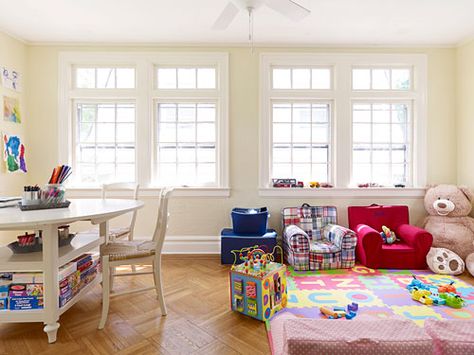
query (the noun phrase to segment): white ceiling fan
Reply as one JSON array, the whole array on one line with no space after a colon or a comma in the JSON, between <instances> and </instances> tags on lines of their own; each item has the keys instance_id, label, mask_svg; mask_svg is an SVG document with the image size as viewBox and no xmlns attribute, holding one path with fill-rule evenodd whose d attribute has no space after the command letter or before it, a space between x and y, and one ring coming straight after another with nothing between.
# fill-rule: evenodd
<instances>
[{"instance_id":1,"label":"white ceiling fan","mask_svg":"<svg viewBox=\"0 0 474 355\"><path fill-rule=\"evenodd\" d=\"M211 29L218 30L225 30L232 22L241 10L248 12L249 18L251 20L253 15L253 11L264 5L276 11L286 17L294 21L299 21L301 20L310 14L310 10L293 0L230 0L213 25Z\"/></svg>"}]
</instances>

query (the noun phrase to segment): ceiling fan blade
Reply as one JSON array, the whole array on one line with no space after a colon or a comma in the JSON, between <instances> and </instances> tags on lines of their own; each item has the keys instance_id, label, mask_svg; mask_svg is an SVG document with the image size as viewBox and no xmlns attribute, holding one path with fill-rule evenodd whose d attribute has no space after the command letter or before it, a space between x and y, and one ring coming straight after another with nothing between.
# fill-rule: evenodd
<instances>
[{"instance_id":1,"label":"ceiling fan blade","mask_svg":"<svg viewBox=\"0 0 474 355\"><path fill-rule=\"evenodd\" d=\"M212 27L213 30L225 30L231 23L239 12L239 8L232 2L229 1L228 3L215 22Z\"/></svg>"},{"instance_id":2,"label":"ceiling fan blade","mask_svg":"<svg viewBox=\"0 0 474 355\"><path fill-rule=\"evenodd\" d=\"M294 21L300 21L311 13L311 11L303 6L292 0L265 0L265 4L269 7Z\"/></svg>"}]
</instances>

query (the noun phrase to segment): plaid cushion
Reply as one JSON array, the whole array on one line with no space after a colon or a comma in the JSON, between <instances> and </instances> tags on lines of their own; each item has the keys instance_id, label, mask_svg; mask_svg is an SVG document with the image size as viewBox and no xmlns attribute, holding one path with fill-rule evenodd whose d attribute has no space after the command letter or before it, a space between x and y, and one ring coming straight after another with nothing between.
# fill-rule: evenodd
<instances>
[{"instance_id":1,"label":"plaid cushion","mask_svg":"<svg viewBox=\"0 0 474 355\"><path fill-rule=\"evenodd\" d=\"M329 224L324 227L323 232L323 239L330 241L340 248L351 249L355 247L357 240L355 233L351 230L338 225Z\"/></svg>"},{"instance_id":2,"label":"plaid cushion","mask_svg":"<svg viewBox=\"0 0 474 355\"><path fill-rule=\"evenodd\" d=\"M310 252L309 254L310 270L336 269L341 267L341 252L331 253L320 253Z\"/></svg>"},{"instance_id":3,"label":"plaid cushion","mask_svg":"<svg viewBox=\"0 0 474 355\"><path fill-rule=\"evenodd\" d=\"M290 207L282 209L283 228L293 224L298 226L307 233L310 238L316 240L322 240L322 229L328 224L337 224L337 211L336 207L330 206L304 206L300 207Z\"/></svg>"},{"instance_id":4,"label":"plaid cushion","mask_svg":"<svg viewBox=\"0 0 474 355\"><path fill-rule=\"evenodd\" d=\"M332 243L329 241L315 241L311 243L310 248L310 253L320 253L322 254L339 252L340 248L336 245Z\"/></svg>"}]
</instances>

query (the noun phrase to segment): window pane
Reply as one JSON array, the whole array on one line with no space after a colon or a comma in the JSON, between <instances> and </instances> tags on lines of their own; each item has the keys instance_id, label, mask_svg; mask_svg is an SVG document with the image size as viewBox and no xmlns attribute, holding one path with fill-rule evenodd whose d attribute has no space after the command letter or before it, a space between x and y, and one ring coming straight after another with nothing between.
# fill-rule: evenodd
<instances>
[{"instance_id":1,"label":"window pane","mask_svg":"<svg viewBox=\"0 0 474 355\"><path fill-rule=\"evenodd\" d=\"M408 166L405 164L394 164L392 167L392 180L394 184L399 184L399 183L403 184L407 184L407 179L409 175Z\"/></svg>"},{"instance_id":2,"label":"window pane","mask_svg":"<svg viewBox=\"0 0 474 355\"><path fill-rule=\"evenodd\" d=\"M92 183L96 182L96 177L95 165L91 164L78 164L77 167L78 172L77 170L78 175L77 175L81 182L86 183Z\"/></svg>"},{"instance_id":3,"label":"window pane","mask_svg":"<svg viewBox=\"0 0 474 355\"><path fill-rule=\"evenodd\" d=\"M197 107L197 121L199 121L214 122L216 118L216 111L215 104L198 104Z\"/></svg>"},{"instance_id":4,"label":"window pane","mask_svg":"<svg viewBox=\"0 0 474 355\"><path fill-rule=\"evenodd\" d=\"M310 123L311 121L311 105L309 104L294 104L293 107L293 122L303 122Z\"/></svg>"},{"instance_id":5,"label":"window pane","mask_svg":"<svg viewBox=\"0 0 474 355\"><path fill-rule=\"evenodd\" d=\"M407 125L402 123L403 124L392 124L392 142L397 143L404 143L408 141L407 136Z\"/></svg>"},{"instance_id":6,"label":"window pane","mask_svg":"<svg viewBox=\"0 0 474 355\"><path fill-rule=\"evenodd\" d=\"M115 122L115 113L116 115L115 109L115 105L102 104L98 104L100 105L97 105L97 121L100 122Z\"/></svg>"},{"instance_id":7,"label":"window pane","mask_svg":"<svg viewBox=\"0 0 474 355\"><path fill-rule=\"evenodd\" d=\"M373 124L372 128L373 130L373 134L372 141L378 143L383 143L390 142L390 124Z\"/></svg>"},{"instance_id":8,"label":"window pane","mask_svg":"<svg viewBox=\"0 0 474 355\"><path fill-rule=\"evenodd\" d=\"M371 105L354 105L353 114L353 122L371 122Z\"/></svg>"},{"instance_id":9,"label":"window pane","mask_svg":"<svg viewBox=\"0 0 474 355\"><path fill-rule=\"evenodd\" d=\"M408 161L408 147L405 145L392 145L392 162L395 163L407 163Z\"/></svg>"},{"instance_id":10,"label":"window pane","mask_svg":"<svg viewBox=\"0 0 474 355\"><path fill-rule=\"evenodd\" d=\"M135 69L131 68L116 68L116 87L119 88L135 88Z\"/></svg>"},{"instance_id":11,"label":"window pane","mask_svg":"<svg viewBox=\"0 0 474 355\"><path fill-rule=\"evenodd\" d=\"M373 122L378 123L389 123L390 121L390 105L386 104L375 104L372 106L373 112Z\"/></svg>"},{"instance_id":12,"label":"window pane","mask_svg":"<svg viewBox=\"0 0 474 355\"><path fill-rule=\"evenodd\" d=\"M78 104L77 107L78 120L82 122L94 122L96 119L96 105Z\"/></svg>"},{"instance_id":13,"label":"window pane","mask_svg":"<svg viewBox=\"0 0 474 355\"><path fill-rule=\"evenodd\" d=\"M195 141L196 138L195 133L196 135L195 130L196 128L194 123L179 123L178 126L177 130L178 134L177 139L178 142L191 142Z\"/></svg>"},{"instance_id":14,"label":"window pane","mask_svg":"<svg viewBox=\"0 0 474 355\"><path fill-rule=\"evenodd\" d=\"M181 184L188 185L194 185L196 182L196 173L197 175L196 167L194 163L185 163L181 164L177 164L177 181Z\"/></svg>"},{"instance_id":15,"label":"window pane","mask_svg":"<svg viewBox=\"0 0 474 355\"><path fill-rule=\"evenodd\" d=\"M216 180L216 164L198 164L197 167L197 183L206 185L207 184L215 184Z\"/></svg>"},{"instance_id":16,"label":"window pane","mask_svg":"<svg viewBox=\"0 0 474 355\"><path fill-rule=\"evenodd\" d=\"M112 181L115 177L115 165L113 164L109 164L101 163L103 164L99 164L96 166L97 176L98 181L104 182L108 182Z\"/></svg>"},{"instance_id":17,"label":"window pane","mask_svg":"<svg viewBox=\"0 0 474 355\"><path fill-rule=\"evenodd\" d=\"M312 141L315 142L320 143L324 143L329 141L328 134L329 134L328 129L328 125L326 124L313 124L312 127Z\"/></svg>"},{"instance_id":18,"label":"window pane","mask_svg":"<svg viewBox=\"0 0 474 355\"><path fill-rule=\"evenodd\" d=\"M275 178L290 178L292 177L291 168L291 164L284 164L274 163L273 166L272 173L272 177Z\"/></svg>"},{"instance_id":19,"label":"window pane","mask_svg":"<svg viewBox=\"0 0 474 355\"><path fill-rule=\"evenodd\" d=\"M295 89L309 89L310 87L311 75L311 71L308 69L293 69L292 72L293 77L292 78L292 88Z\"/></svg>"},{"instance_id":20,"label":"window pane","mask_svg":"<svg viewBox=\"0 0 474 355\"><path fill-rule=\"evenodd\" d=\"M352 71L353 89L356 90L368 90L370 89L370 85L371 79L370 69L353 69Z\"/></svg>"},{"instance_id":21,"label":"window pane","mask_svg":"<svg viewBox=\"0 0 474 355\"><path fill-rule=\"evenodd\" d=\"M93 68L77 68L76 71L76 87L79 88L95 88L95 69Z\"/></svg>"},{"instance_id":22,"label":"window pane","mask_svg":"<svg viewBox=\"0 0 474 355\"><path fill-rule=\"evenodd\" d=\"M314 181L323 182L327 182L329 181L328 176L328 168L326 164L314 164L312 165L312 169L311 180Z\"/></svg>"},{"instance_id":23,"label":"window pane","mask_svg":"<svg viewBox=\"0 0 474 355\"><path fill-rule=\"evenodd\" d=\"M307 143L311 142L311 124L295 123L297 124L293 124L293 137L292 135L293 142L302 142Z\"/></svg>"},{"instance_id":24,"label":"window pane","mask_svg":"<svg viewBox=\"0 0 474 355\"><path fill-rule=\"evenodd\" d=\"M411 74L411 73L410 69L392 69L392 89L397 90L409 90L411 86L410 78Z\"/></svg>"},{"instance_id":25,"label":"window pane","mask_svg":"<svg viewBox=\"0 0 474 355\"><path fill-rule=\"evenodd\" d=\"M287 163L291 162L291 145L287 144L289 145L275 145L273 149L273 161L276 162L283 162Z\"/></svg>"},{"instance_id":26,"label":"window pane","mask_svg":"<svg viewBox=\"0 0 474 355\"><path fill-rule=\"evenodd\" d=\"M116 171L116 176L120 176L120 181L128 182L132 182L135 181L135 165L133 164L117 164Z\"/></svg>"},{"instance_id":27,"label":"window pane","mask_svg":"<svg viewBox=\"0 0 474 355\"><path fill-rule=\"evenodd\" d=\"M95 146L93 145L79 145L78 148L77 156L77 160L82 163L95 163Z\"/></svg>"},{"instance_id":28,"label":"window pane","mask_svg":"<svg viewBox=\"0 0 474 355\"><path fill-rule=\"evenodd\" d=\"M159 68L158 71L158 88L163 89L175 89L177 86L177 73L175 68Z\"/></svg>"},{"instance_id":29,"label":"window pane","mask_svg":"<svg viewBox=\"0 0 474 355\"><path fill-rule=\"evenodd\" d=\"M97 88L101 89L104 88L115 88L115 69L113 68L97 68Z\"/></svg>"},{"instance_id":30,"label":"window pane","mask_svg":"<svg viewBox=\"0 0 474 355\"><path fill-rule=\"evenodd\" d=\"M214 145L198 145L197 152L197 160L198 162L207 163L215 163L216 161L216 150Z\"/></svg>"},{"instance_id":31,"label":"window pane","mask_svg":"<svg viewBox=\"0 0 474 355\"><path fill-rule=\"evenodd\" d=\"M197 126L197 142L215 142L216 139L215 124L211 123L199 123Z\"/></svg>"},{"instance_id":32,"label":"window pane","mask_svg":"<svg viewBox=\"0 0 474 355\"><path fill-rule=\"evenodd\" d=\"M408 120L408 108L406 104L393 104L392 107L392 120L394 123L403 122L407 122Z\"/></svg>"},{"instance_id":33,"label":"window pane","mask_svg":"<svg viewBox=\"0 0 474 355\"><path fill-rule=\"evenodd\" d=\"M178 147L177 154L178 162L183 163L188 163L195 162L196 160L196 150L194 145L179 145Z\"/></svg>"},{"instance_id":34,"label":"window pane","mask_svg":"<svg viewBox=\"0 0 474 355\"><path fill-rule=\"evenodd\" d=\"M178 121L185 122L194 122L196 118L196 105L192 104L182 104L178 105Z\"/></svg>"},{"instance_id":35,"label":"window pane","mask_svg":"<svg viewBox=\"0 0 474 355\"><path fill-rule=\"evenodd\" d=\"M291 124L287 124L275 123L273 126L273 141L279 143L290 143L292 139L291 136Z\"/></svg>"},{"instance_id":36,"label":"window pane","mask_svg":"<svg viewBox=\"0 0 474 355\"><path fill-rule=\"evenodd\" d=\"M373 181L385 186L391 185L391 174L390 165L388 164L374 164L373 169Z\"/></svg>"},{"instance_id":37,"label":"window pane","mask_svg":"<svg viewBox=\"0 0 474 355\"><path fill-rule=\"evenodd\" d=\"M291 114L292 116L291 109L291 105L289 104L273 104L273 122L291 122Z\"/></svg>"},{"instance_id":38,"label":"window pane","mask_svg":"<svg viewBox=\"0 0 474 355\"><path fill-rule=\"evenodd\" d=\"M117 163L134 163L135 161L135 151L134 146L118 145L116 151L116 159Z\"/></svg>"},{"instance_id":39,"label":"window pane","mask_svg":"<svg viewBox=\"0 0 474 355\"><path fill-rule=\"evenodd\" d=\"M307 182L309 177L311 177L311 164L293 164L293 173L292 177L298 180L299 181Z\"/></svg>"},{"instance_id":40,"label":"window pane","mask_svg":"<svg viewBox=\"0 0 474 355\"><path fill-rule=\"evenodd\" d=\"M112 123L97 123L97 142L102 143L113 143L115 140L115 125Z\"/></svg>"},{"instance_id":41,"label":"window pane","mask_svg":"<svg viewBox=\"0 0 474 355\"><path fill-rule=\"evenodd\" d=\"M373 69L372 72L372 89L380 90L383 89L390 89L390 70L388 69Z\"/></svg>"},{"instance_id":42,"label":"window pane","mask_svg":"<svg viewBox=\"0 0 474 355\"><path fill-rule=\"evenodd\" d=\"M197 79L198 85L196 86L200 89L215 89L216 87L216 70L213 68L199 68L197 69L198 81Z\"/></svg>"},{"instance_id":43,"label":"window pane","mask_svg":"<svg viewBox=\"0 0 474 355\"><path fill-rule=\"evenodd\" d=\"M374 144L373 146L372 159L373 163L389 163L390 161L390 146L388 145L382 145Z\"/></svg>"},{"instance_id":44,"label":"window pane","mask_svg":"<svg viewBox=\"0 0 474 355\"><path fill-rule=\"evenodd\" d=\"M80 123L79 126L79 140L80 142L89 143L94 143L95 141L95 124L93 123Z\"/></svg>"},{"instance_id":45,"label":"window pane","mask_svg":"<svg viewBox=\"0 0 474 355\"><path fill-rule=\"evenodd\" d=\"M272 73L273 83L273 88L276 89L291 89L291 69L273 69Z\"/></svg>"},{"instance_id":46,"label":"window pane","mask_svg":"<svg viewBox=\"0 0 474 355\"><path fill-rule=\"evenodd\" d=\"M315 106L313 103L312 108L312 121L315 122L328 122L329 120L329 105L320 105L316 104Z\"/></svg>"},{"instance_id":47,"label":"window pane","mask_svg":"<svg viewBox=\"0 0 474 355\"><path fill-rule=\"evenodd\" d=\"M179 68L178 71L178 88L181 89L192 89L196 88L196 69L194 68Z\"/></svg>"},{"instance_id":48,"label":"window pane","mask_svg":"<svg viewBox=\"0 0 474 355\"><path fill-rule=\"evenodd\" d=\"M366 143L371 142L372 138L371 131L371 125L369 124L360 124L356 123L354 124L353 125L353 141L355 142Z\"/></svg>"},{"instance_id":49,"label":"window pane","mask_svg":"<svg viewBox=\"0 0 474 355\"><path fill-rule=\"evenodd\" d=\"M117 124L117 134L116 141L122 143L127 143L134 142L135 140L135 125L130 123L123 123L125 124L119 123L121 124Z\"/></svg>"},{"instance_id":50,"label":"window pane","mask_svg":"<svg viewBox=\"0 0 474 355\"><path fill-rule=\"evenodd\" d=\"M307 163L311 162L311 149L310 145L297 145L293 146L293 162L298 162Z\"/></svg>"},{"instance_id":51,"label":"window pane","mask_svg":"<svg viewBox=\"0 0 474 355\"><path fill-rule=\"evenodd\" d=\"M353 179L354 183L368 183L372 182L371 175L371 165L369 164L354 164L353 167Z\"/></svg>"},{"instance_id":52,"label":"window pane","mask_svg":"<svg viewBox=\"0 0 474 355\"><path fill-rule=\"evenodd\" d=\"M353 146L353 162L357 164L364 163L370 163L371 161L371 146L369 145L362 145L358 144Z\"/></svg>"},{"instance_id":53,"label":"window pane","mask_svg":"<svg viewBox=\"0 0 474 355\"><path fill-rule=\"evenodd\" d=\"M176 104L160 104L159 107L159 118L160 122L175 122L177 118L177 109Z\"/></svg>"},{"instance_id":54,"label":"window pane","mask_svg":"<svg viewBox=\"0 0 474 355\"><path fill-rule=\"evenodd\" d=\"M158 155L160 164L161 163L163 163L176 162L177 158L177 156L176 145L172 144L160 144L159 147L159 151Z\"/></svg>"},{"instance_id":55,"label":"window pane","mask_svg":"<svg viewBox=\"0 0 474 355\"><path fill-rule=\"evenodd\" d=\"M167 163L161 164L160 162L158 169L158 171L159 181L165 185L176 185L176 165L174 164L165 164Z\"/></svg>"},{"instance_id":56,"label":"window pane","mask_svg":"<svg viewBox=\"0 0 474 355\"><path fill-rule=\"evenodd\" d=\"M135 107L132 105L117 105L117 122L135 122Z\"/></svg>"},{"instance_id":57,"label":"window pane","mask_svg":"<svg viewBox=\"0 0 474 355\"><path fill-rule=\"evenodd\" d=\"M115 161L115 146L113 145L98 145L97 148L97 163L114 163Z\"/></svg>"},{"instance_id":58,"label":"window pane","mask_svg":"<svg viewBox=\"0 0 474 355\"><path fill-rule=\"evenodd\" d=\"M329 69L312 69L312 89L330 89L331 87L331 70Z\"/></svg>"},{"instance_id":59,"label":"window pane","mask_svg":"<svg viewBox=\"0 0 474 355\"><path fill-rule=\"evenodd\" d=\"M176 132L176 124L172 123L161 123L159 126L159 141L162 142L175 142L177 141Z\"/></svg>"},{"instance_id":60,"label":"window pane","mask_svg":"<svg viewBox=\"0 0 474 355\"><path fill-rule=\"evenodd\" d=\"M328 153L328 147L318 146L313 146L312 151L312 162L315 163L327 163L329 160Z\"/></svg>"}]
</instances>

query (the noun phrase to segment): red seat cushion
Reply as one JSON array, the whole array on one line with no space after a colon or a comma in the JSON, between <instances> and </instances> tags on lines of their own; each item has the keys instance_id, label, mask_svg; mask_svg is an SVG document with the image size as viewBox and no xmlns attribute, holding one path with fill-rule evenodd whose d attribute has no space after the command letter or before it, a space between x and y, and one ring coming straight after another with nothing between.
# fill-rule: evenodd
<instances>
[{"instance_id":1,"label":"red seat cushion","mask_svg":"<svg viewBox=\"0 0 474 355\"><path fill-rule=\"evenodd\" d=\"M403 242L399 242L391 245L386 244L382 244L381 257L379 260L379 268L403 269L407 267L407 262L410 263L410 261L416 257L416 250Z\"/></svg>"}]
</instances>

